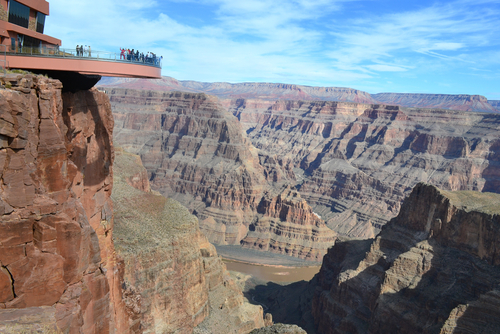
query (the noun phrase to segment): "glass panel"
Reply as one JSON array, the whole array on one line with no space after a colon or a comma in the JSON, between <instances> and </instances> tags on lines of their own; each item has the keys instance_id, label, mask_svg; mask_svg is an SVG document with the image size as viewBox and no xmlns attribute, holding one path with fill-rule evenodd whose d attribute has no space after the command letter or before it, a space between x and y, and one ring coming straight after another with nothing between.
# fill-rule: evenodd
<instances>
[{"instance_id":1,"label":"glass panel","mask_svg":"<svg viewBox=\"0 0 500 334\"><path fill-rule=\"evenodd\" d=\"M29 20L30 8L14 0L10 0L9 3L9 16L8 21L11 23L27 28L29 27Z\"/></svg>"},{"instance_id":2,"label":"glass panel","mask_svg":"<svg viewBox=\"0 0 500 334\"><path fill-rule=\"evenodd\" d=\"M43 34L44 29L45 19L46 15L42 13L38 12L37 11L36 23L37 21L36 27L36 31Z\"/></svg>"}]
</instances>

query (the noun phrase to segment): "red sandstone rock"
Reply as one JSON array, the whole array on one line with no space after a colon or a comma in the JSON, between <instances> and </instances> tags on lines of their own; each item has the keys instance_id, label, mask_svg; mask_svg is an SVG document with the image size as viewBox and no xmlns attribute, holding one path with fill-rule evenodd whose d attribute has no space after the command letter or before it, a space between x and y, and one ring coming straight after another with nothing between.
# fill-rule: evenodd
<instances>
[{"instance_id":1,"label":"red sandstone rock","mask_svg":"<svg viewBox=\"0 0 500 334\"><path fill-rule=\"evenodd\" d=\"M128 320L121 298L121 291L114 294L117 268L112 239L112 206L109 198L112 185L111 167L113 159L112 136L113 122L108 97L95 90L61 94L61 82L40 76L19 75L7 78L14 88L0 91L0 131L2 142L0 150L0 281L0 315L7 327L0 330L16 330L16 323L37 330L57 327L60 331L72 333L126 333L124 325ZM32 322L25 324L22 318L26 313L28 309Z\"/></svg>"},{"instance_id":2,"label":"red sandstone rock","mask_svg":"<svg viewBox=\"0 0 500 334\"><path fill-rule=\"evenodd\" d=\"M417 182L425 181L450 190L463 190L498 191L500 184L498 158L500 119L497 115L430 109L409 109L393 106L330 102L277 101L273 106L249 107L242 104L231 107L232 112L239 118L251 141L260 151L262 156L280 156L278 167L292 172L293 177L283 172L290 182L298 183L301 196L326 221L328 226L339 233L353 237L373 237L388 218L396 214L404 197Z\"/></svg>"},{"instance_id":3,"label":"red sandstone rock","mask_svg":"<svg viewBox=\"0 0 500 334\"><path fill-rule=\"evenodd\" d=\"M258 217L256 222L250 226L250 231L242 242L243 247L262 250L291 255L297 257L320 262L325 254L327 249L333 245L336 239L336 234L325 225L318 215L314 213L305 200L302 199L297 191L289 186L285 186L277 192L269 192L262 198L258 211L263 215Z\"/></svg>"},{"instance_id":4,"label":"red sandstone rock","mask_svg":"<svg viewBox=\"0 0 500 334\"><path fill-rule=\"evenodd\" d=\"M124 122L117 123L117 139L126 149L140 154L153 180L153 187L175 196L200 217L202 231L214 242L221 244L236 244L246 236L248 227L256 215L256 207L266 190L277 189L283 184L296 185L301 196L326 223L329 228L342 235L360 238L373 238L383 225L399 211L402 200L416 183L422 180L450 190L498 191L500 187L499 147L500 119L497 115L433 109L407 109L395 106L332 102L285 101L267 102L236 100L228 105L232 113L237 116L253 145L240 145L242 136L230 120L220 116L224 112L211 104L189 103L187 99L197 95L125 90L109 90L117 115ZM223 135L220 142L208 130L210 122L202 117L210 115L215 126L224 119L230 131L224 131L224 127L214 128ZM238 144L228 147L228 135L233 136ZM246 244L259 245L258 237L254 236ZM268 232L275 228L268 224L260 226ZM284 249L284 243L277 243L276 248ZM241 172L235 172L241 163ZM192 113L191 105L198 109ZM207 107L217 111L207 112Z\"/></svg>"},{"instance_id":5,"label":"red sandstone rock","mask_svg":"<svg viewBox=\"0 0 500 334\"><path fill-rule=\"evenodd\" d=\"M246 333L264 324L261 306L251 305L245 301L241 291L230 278L215 249L199 231L197 219L176 201L166 198L155 192L143 192L144 185L148 185L147 175L138 156L117 150L114 168L114 183L113 198L115 210L115 241L117 252L123 259L123 279L122 284L125 288L125 302L132 314L130 325L131 332L154 331L165 333L192 333L199 326L211 333ZM131 184L130 178L144 176L145 178Z\"/></svg>"}]
</instances>

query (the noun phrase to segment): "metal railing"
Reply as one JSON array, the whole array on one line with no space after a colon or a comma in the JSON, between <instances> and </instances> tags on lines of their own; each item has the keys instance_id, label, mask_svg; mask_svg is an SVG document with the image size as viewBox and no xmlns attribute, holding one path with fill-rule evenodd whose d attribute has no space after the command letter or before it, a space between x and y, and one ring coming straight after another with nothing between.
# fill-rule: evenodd
<instances>
[{"instance_id":1,"label":"metal railing","mask_svg":"<svg viewBox=\"0 0 500 334\"><path fill-rule=\"evenodd\" d=\"M0 65L2 68L4 77L6 75L6 71L8 66L7 61L6 55L7 53L7 46L5 45L0 45Z\"/></svg>"},{"instance_id":2,"label":"metal railing","mask_svg":"<svg viewBox=\"0 0 500 334\"><path fill-rule=\"evenodd\" d=\"M6 45L1 46L5 48L0 48L0 55L3 53L10 55L14 54L21 55L48 57L54 57L97 60L122 62L127 63L131 63L162 68L162 58L158 57L135 57L135 55L129 55L117 53L101 51L82 52L82 54L75 49L68 49L48 47L18 47L12 48L12 46Z\"/></svg>"}]
</instances>

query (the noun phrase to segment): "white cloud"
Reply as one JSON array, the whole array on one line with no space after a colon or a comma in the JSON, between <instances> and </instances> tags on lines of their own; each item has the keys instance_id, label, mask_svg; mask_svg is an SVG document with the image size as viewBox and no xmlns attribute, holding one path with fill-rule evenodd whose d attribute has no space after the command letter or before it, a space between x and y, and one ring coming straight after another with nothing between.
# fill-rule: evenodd
<instances>
[{"instance_id":1,"label":"white cloud","mask_svg":"<svg viewBox=\"0 0 500 334\"><path fill-rule=\"evenodd\" d=\"M464 47L464 43L460 43L444 42L439 42L437 43L433 43L435 44L430 47L430 50L456 50L460 49Z\"/></svg>"},{"instance_id":2,"label":"white cloud","mask_svg":"<svg viewBox=\"0 0 500 334\"><path fill-rule=\"evenodd\" d=\"M482 0L482 6L477 1L461 0L389 14L372 12L379 5L369 2L323 0L197 0L142 0L50 0L51 14L46 23L46 33L62 39L64 47L73 48L77 44L92 45L93 50L118 51L118 47L131 47L145 52L151 51L164 56L163 74L178 78L205 81L276 81L317 85L344 85L374 87L380 74L417 78L419 71L426 69L430 72L443 71L447 66L451 68L471 64L476 68L499 66L498 49L500 30L498 23L499 13L498 2ZM205 16L196 22L180 18L170 9L176 6L191 6L195 9L202 4ZM358 9L371 4L370 11L351 13L351 8ZM402 81L388 76L389 81L396 85Z\"/></svg>"},{"instance_id":3,"label":"white cloud","mask_svg":"<svg viewBox=\"0 0 500 334\"><path fill-rule=\"evenodd\" d=\"M386 72L399 72L406 71L409 69L404 67L399 66L395 66L382 64L376 64L374 65L367 65L366 67L370 69L370 70Z\"/></svg>"}]
</instances>

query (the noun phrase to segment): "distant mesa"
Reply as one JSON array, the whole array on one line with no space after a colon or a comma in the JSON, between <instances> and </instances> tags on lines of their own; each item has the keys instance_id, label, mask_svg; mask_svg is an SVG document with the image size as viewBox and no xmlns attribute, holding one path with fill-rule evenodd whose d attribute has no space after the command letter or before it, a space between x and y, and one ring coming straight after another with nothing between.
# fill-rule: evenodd
<instances>
[{"instance_id":1,"label":"distant mesa","mask_svg":"<svg viewBox=\"0 0 500 334\"><path fill-rule=\"evenodd\" d=\"M461 94L457 95L441 94L420 94L398 93L382 93L372 95L372 97L381 102L388 104L393 104L405 107L432 108L449 109L465 111L498 112L498 100L495 107L484 96L476 95L471 95Z\"/></svg>"},{"instance_id":2,"label":"distant mesa","mask_svg":"<svg viewBox=\"0 0 500 334\"><path fill-rule=\"evenodd\" d=\"M180 91L211 94L219 97L225 107L238 104L237 100L242 99L249 103L262 103L279 100L324 101L350 102L370 104L382 104L397 105L410 108L429 108L496 113L500 112L500 100L487 100L484 96L461 94L454 95L448 94L422 94L400 93L386 93L372 94L352 88L340 87L317 87L277 83L257 83L253 82L232 84L224 82L208 83L204 82L177 80L171 77L163 77L157 80L146 80L135 78L115 78L103 77L98 85L104 87L109 87L161 91Z\"/></svg>"}]
</instances>

